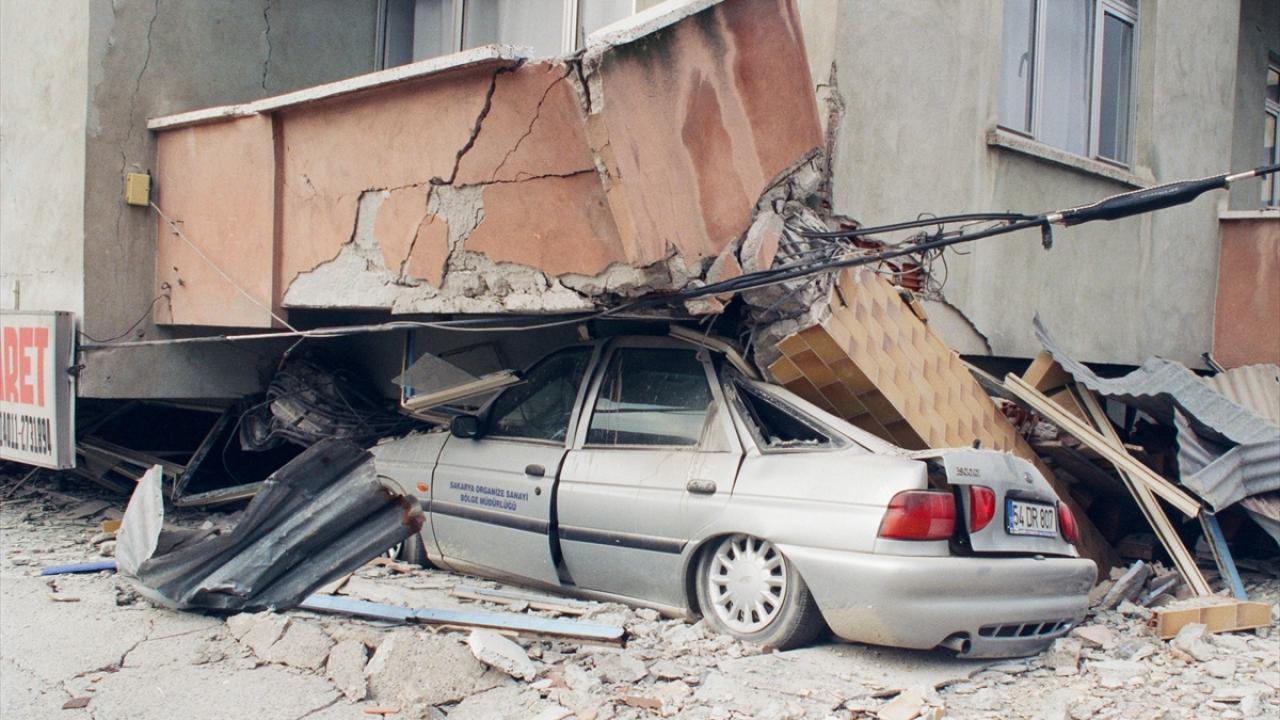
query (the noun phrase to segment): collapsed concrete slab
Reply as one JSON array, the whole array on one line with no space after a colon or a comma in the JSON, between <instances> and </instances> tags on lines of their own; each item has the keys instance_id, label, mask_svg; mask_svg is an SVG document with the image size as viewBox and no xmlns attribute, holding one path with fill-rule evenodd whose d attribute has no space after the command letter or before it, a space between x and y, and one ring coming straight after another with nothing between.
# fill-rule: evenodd
<instances>
[{"instance_id":1,"label":"collapsed concrete slab","mask_svg":"<svg viewBox=\"0 0 1280 720\"><path fill-rule=\"evenodd\" d=\"M796 10L791 3L771 0L686 3L673 12L641 13L590 38L585 52L561 59L535 59L514 48L487 47L251 103L153 119L148 126L157 133L157 287L170 298L155 313L160 324L267 327L276 322L267 309L361 308L406 313L550 312L593 308L602 302L656 290L675 290L703 280L725 251L750 227L761 195L823 142Z\"/></svg>"}]
</instances>

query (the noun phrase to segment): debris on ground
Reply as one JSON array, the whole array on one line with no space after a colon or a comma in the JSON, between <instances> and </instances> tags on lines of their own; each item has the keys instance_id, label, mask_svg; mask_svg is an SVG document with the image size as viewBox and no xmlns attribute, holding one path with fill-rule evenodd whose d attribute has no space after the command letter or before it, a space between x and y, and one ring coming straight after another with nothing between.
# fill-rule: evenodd
<instances>
[{"instance_id":1,"label":"debris on ground","mask_svg":"<svg viewBox=\"0 0 1280 720\"><path fill-rule=\"evenodd\" d=\"M653 610L552 596L435 569L400 570L373 562L355 569L343 591L350 600L372 595L409 606L591 622L615 621L626 627L628 642L622 647L551 638L501 637L524 654L535 673L505 671L472 650L472 629L405 625L302 610L230 614L225 620L154 607L145 598L117 605L117 578L107 573L38 577L39 568L90 559L99 524L91 518L68 520L57 516L82 498L52 498L29 488L0 505L6 545L0 560L4 614L0 615L6 658L31 656L51 642L65 649L67 668L4 665L3 683L29 682L69 688L61 697L30 692L26 716L54 715L70 697L90 697L97 717L121 716L125 695L134 701L131 718L173 717L187 695L171 695L166 709L139 702L139 688L182 682L234 686L259 717L289 719L304 713L278 710L286 700L301 709L328 707L312 716L321 720L356 717L477 719L499 717L584 718L634 720L645 718L879 718L920 701L916 718L1265 717L1280 713L1280 617L1253 631L1200 635L1193 654L1159 639L1149 624L1156 610L1129 600L1112 609L1094 608L1092 615L1040 657L996 663L956 659L948 654L840 643L772 653L711 632L702 624L662 618ZM1280 575L1269 563L1253 561L1241 573L1251 598L1272 606L1280 599ZM180 508L165 517L175 528L228 527L228 514ZM1172 572L1157 560L1137 600ZM61 604L48 597L50 590L82 601ZM554 600L574 613L533 607ZM516 613L512 598L531 604ZM47 618L33 626L21 618ZM117 663L122 670L98 672Z\"/></svg>"}]
</instances>

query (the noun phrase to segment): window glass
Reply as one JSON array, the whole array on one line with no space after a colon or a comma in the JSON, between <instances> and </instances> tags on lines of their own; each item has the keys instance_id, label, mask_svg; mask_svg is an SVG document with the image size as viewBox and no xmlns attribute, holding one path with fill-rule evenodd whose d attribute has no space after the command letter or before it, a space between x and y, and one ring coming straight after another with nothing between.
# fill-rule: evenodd
<instances>
[{"instance_id":1,"label":"window glass","mask_svg":"<svg viewBox=\"0 0 1280 720\"><path fill-rule=\"evenodd\" d=\"M535 56L548 57L559 55L562 50L562 30L564 23L564 0L466 0L463 13L463 49L496 43L533 48Z\"/></svg>"},{"instance_id":2,"label":"window glass","mask_svg":"<svg viewBox=\"0 0 1280 720\"><path fill-rule=\"evenodd\" d=\"M1280 68L1273 67L1269 67L1267 72L1266 89L1266 99L1272 102L1280 103Z\"/></svg>"},{"instance_id":3,"label":"window glass","mask_svg":"<svg viewBox=\"0 0 1280 720\"><path fill-rule=\"evenodd\" d=\"M578 47L582 47L582 41L590 34L602 28L631 15L632 11L632 0L578 0L579 30L580 34Z\"/></svg>"},{"instance_id":4,"label":"window glass","mask_svg":"<svg viewBox=\"0 0 1280 720\"><path fill-rule=\"evenodd\" d=\"M830 447L832 443L831 438L800 418L794 413L786 410L772 401L757 394L744 385L737 385L738 394L748 412L748 418L758 432L758 440L771 449Z\"/></svg>"},{"instance_id":5,"label":"window glass","mask_svg":"<svg viewBox=\"0 0 1280 720\"><path fill-rule=\"evenodd\" d=\"M1000 124L1005 127L1027 133L1031 132L1031 100L1034 63L1034 0L1006 0L1003 21L1000 107L999 112Z\"/></svg>"},{"instance_id":6,"label":"window glass","mask_svg":"<svg viewBox=\"0 0 1280 720\"><path fill-rule=\"evenodd\" d=\"M614 354L603 378L587 435L587 443L599 445L658 445L693 446L698 445L712 398L703 366L693 350L622 348Z\"/></svg>"},{"instance_id":7,"label":"window glass","mask_svg":"<svg viewBox=\"0 0 1280 720\"><path fill-rule=\"evenodd\" d=\"M1039 139L1046 143L1080 155L1088 154L1088 134L1090 118L1090 47L1092 35L1092 3L1087 0L1059 0L1042 4L1046 16L1042 75L1043 83L1039 96L1041 101Z\"/></svg>"},{"instance_id":8,"label":"window glass","mask_svg":"<svg viewBox=\"0 0 1280 720\"><path fill-rule=\"evenodd\" d=\"M1133 24L1109 13L1104 15L1102 60L1098 151L1100 156L1121 162L1129 162L1129 130L1133 43Z\"/></svg>"},{"instance_id":9,"label":"window glass","mask_svg":"<svg viewBox=\"0 0 1280 720\"><path fill-rule=\"evenodd\" d=\"M462 0L415 0L413 32L413 59L417 61L437 57L451 53L453 49L451 31L453 24L453 4Z\"/></svg>"},{"instance_id":10,"label":"window glass","mask_svg":"<svg viewBox=\"0 0 1280 720\"><path fill-rule=\"evenodd\" d=\"M527 372L522 383L508 388L495 400L489 413L488 435L493 436L563 441L566 436L568 424L591 352L590 347L576 347L560 351L544 359Z\"/></svg>"}]
</instances>

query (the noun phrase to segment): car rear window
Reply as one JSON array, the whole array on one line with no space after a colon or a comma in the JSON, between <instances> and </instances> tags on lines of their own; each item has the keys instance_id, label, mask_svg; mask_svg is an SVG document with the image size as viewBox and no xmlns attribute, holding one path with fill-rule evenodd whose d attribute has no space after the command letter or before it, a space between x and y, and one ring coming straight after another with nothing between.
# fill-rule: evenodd
<instances>
[{"instance_id":1,"label":"car rear window","mask_svg":"<svg viewBox=\"0 0 1280 720\"><path fill-rule=\"evenodd\" d=\"M756 392L742 383L734 383L738 395L747 412L747 420L754 425L758 442L768 449L823 448L832 446L832 438L816 427L802 419L795 413Z\"/></svg>"}]
</instances>

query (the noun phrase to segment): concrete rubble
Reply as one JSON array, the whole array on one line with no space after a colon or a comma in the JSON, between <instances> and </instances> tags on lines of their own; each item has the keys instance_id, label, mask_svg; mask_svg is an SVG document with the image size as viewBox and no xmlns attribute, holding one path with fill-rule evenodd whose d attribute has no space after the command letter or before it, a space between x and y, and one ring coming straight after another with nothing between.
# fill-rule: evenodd
<instances>
[{"instance_id":1,"label":"concrete rubble","mask_svg":"<svg viewBox=\"0 0 1280 720\"><path fill-rule=\"evenodd\" d=\"M1275 716L1280 710L1280 624L1245 633L1207 634L1203 625L1188 625L1170 642L1162 642L1146 627L1152 611L1129 601L1095 613L1039 657L993 662L955 660L944 653L912 651L840 643L770 654L708 631L704 624L665 619L653 611L605 603L586 603L586 621L624 623L631 637L624 648L505 636L490 631L403 627L307 612L235 614L221 618L169 611L118 590L113 575L37 577L39 567L94 557L98 518L60 518L67 501L38 489L22 488L0 506L5 543L0 563L0 645L0 716L50 716L71 700L88 698L84 710L96 718L224 717L227 708L270 720L349 718L368 710L388 711L387 717L469 719L503 717L598 720L613 718L1052 718L1246 718ZM456 588L501 588L499 584L436 570L408 571L371 564L358 571L340 590L352 597L414 606L512 611L513 605L473 601L450 594ZM1273 603L1280 599L1280 581L1272 569L1245 575L1250 596ZM173 521L194 528L221 515L184 511ZM51 595L77 597L79 602L57 602ZM525 608L525 612L550 617L556 613Z\"/></svg>"}]
</instances>

